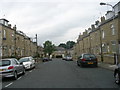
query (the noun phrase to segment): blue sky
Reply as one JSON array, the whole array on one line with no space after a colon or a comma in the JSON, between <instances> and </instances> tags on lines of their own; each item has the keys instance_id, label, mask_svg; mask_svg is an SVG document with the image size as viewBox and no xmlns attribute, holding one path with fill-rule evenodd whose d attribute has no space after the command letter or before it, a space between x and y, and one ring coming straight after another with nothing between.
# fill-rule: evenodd
<instances>
[{"instance_id":1,"label":"blue sky","mask_svg":"<svg viewBox=\"0 0 120 90\"><path fill-rule=\"evenodd\" d=\"M35 34L38 34L38 44L41 45L47 40L48 40L52 41L55 45L59 45L60 43L64 43L69 40L77 41L75 40L77 39L79 34L83 32L84 30L89 28L92 25L90 24L94 24L96 20L99 20L101 16L105 15L105 14L107 10L111 10L111 7L107 6L100 6L99 4L100 2L104 2L109 3L113 5L117 4L120 1L118 0L84 0L86 1L80 0L0 0L0 6L1 10L0 15L1 18L5 18L9 20L11 22L9 22L13 27L16 23L17 27L17 30L21 30L22 31L30 37L33 38L35 37Z\"/></svg>"}]
</instances>

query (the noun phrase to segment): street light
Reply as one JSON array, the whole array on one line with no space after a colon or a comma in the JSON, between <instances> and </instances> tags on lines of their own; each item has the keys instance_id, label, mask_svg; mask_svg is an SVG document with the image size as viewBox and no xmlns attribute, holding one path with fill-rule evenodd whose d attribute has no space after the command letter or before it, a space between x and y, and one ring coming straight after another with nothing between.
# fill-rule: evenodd
<instances>
[{"instance_id":1,"label":"street light","mask_svg":"<svg viewBox=\"0 0 120 90\"><path fill-rule=\"evenodd\" d=\"M113 17L113 21L115 16L115 11L113 5L106 3L101 2L100 5L106 5L112 7L112 12L114 13Z\"/></svg>"},{"instance_id":2,"label":"street light","mask_svg":"<svg viewBox=\"0 0 120 90\"><path fill-rule=\"evenodd\" d=\"M101 2L100 5L106 5L112 7L112 12L114 13L113 16L113 24L115 28L114 17L115 19L115 11L114 7L110 4ZM116 57L115 55L116 59L115 63L116 62L115 64L119 63L118 62L118 58L117 54L118 56L117 47L116 49ZM116 44L117 46L117 43Z\"/></svg>"},{"instance_id":3,"label":"street light","mask_svg":"<svg viewBox=\"0 0 120 90\"><path fill-rule=\"evenodd\" d=\"M110 4L101 2L100 5L107 5L112 7L112 8L114 7Z\"/></svg>"}]
</instances>

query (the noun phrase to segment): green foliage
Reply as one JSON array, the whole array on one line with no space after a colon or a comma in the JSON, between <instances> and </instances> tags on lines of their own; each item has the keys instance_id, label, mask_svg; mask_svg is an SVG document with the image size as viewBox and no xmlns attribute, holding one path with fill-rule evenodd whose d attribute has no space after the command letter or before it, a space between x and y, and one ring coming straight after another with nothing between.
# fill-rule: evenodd
<instances>
[{"instance_id":1,"label":"green foliage","mask_svg":"<svg viewBox=\"0 0 120 90\"><path fill-rule=\"evenodd\" d=\"M65 45L65 43L62 43L58 46L61 47L62 47L66 49L70 49L74 46L75 42L73 41L67 41Z\"/></svg>"},{"instance_id":2,"label":"green foliage","mask_svg":"<svg viewBox=\"0 0 120 90\"><path fill-rule=\"evenodd\" d=\"M74 46L75 42L71 41L67 41L66 45L67 47L65 48L70 49Z\"/></svg>"},{"instance_id":3,"label":"green foliage","mask_svg":"<svg viewBox=\"0 0 120 90\"><path fill-rule=\"evenodd\" d=\"M62 43L58 46L61 47L66 48L66 44Z\"/></svg>"},{"instance_id":4,"label":"green foliage","mask_svg":"<svg viewBox=\"0 0 120 90\"><path fill-rule=\"evenodd\" d=\"M49 41L45 41L44 45L43 43L44 49L44 53L47 54L48 52L49 57L55 50L55 46L56 45L52 44L52 42L48 40Z\"/></svg>"}]
</instances>

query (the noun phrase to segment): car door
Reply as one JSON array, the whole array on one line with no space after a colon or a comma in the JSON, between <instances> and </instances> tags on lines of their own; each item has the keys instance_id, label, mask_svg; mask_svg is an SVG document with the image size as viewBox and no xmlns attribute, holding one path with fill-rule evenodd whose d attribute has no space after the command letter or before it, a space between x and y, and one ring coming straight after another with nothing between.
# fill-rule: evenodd
<instances>
[{"instance_id":1,"label":"car door","mask_svg":"<svg viewBox=\"0 0 120 90\"><path fill-rule=\"evenodd\" d=\"M31 57L30 60L32 63L32 67L34 67L35 63L34 59Z\"/></svg>"},{"instance_id":2,"label":"car door","mask_svg":"<svg viewBox=\"0 0 120 90\"><path fill-rule=\"evenodd\" d=\"M17 71L18 73L22 73L23 69L23 65L19 63L17 59L14 59L15 62L17 67Z\"/></svg>"},{"instance_id":3,"label":"car door","mask_svg":"<svg viewBox=\"0 0 120 90\"><path fill-rule=\"evenodd\" d=\"M33 57L32 60L34 65L35 65L35 61Z\"/></svg>"},{"instance_id":4,"label":"car door","mask_svg":"<svg viewBox=\"0 0 120 90\"><path fill-rule=\"evenodd\" d=\"M16 73L19 73L19 66L15 60L14 58L12 61L12 62L14 66L14 70L18 72Z\"/></svg>"}]
</instances>

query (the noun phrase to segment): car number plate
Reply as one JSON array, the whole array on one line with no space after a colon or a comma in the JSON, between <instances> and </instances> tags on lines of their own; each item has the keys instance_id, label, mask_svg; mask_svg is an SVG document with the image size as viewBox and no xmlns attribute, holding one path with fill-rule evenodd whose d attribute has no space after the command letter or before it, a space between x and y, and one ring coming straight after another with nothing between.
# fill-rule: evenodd
<instances>
[{"instance_id":1,"label":"car number plate","mask_svg":"<svg viewBox=\"0 0 120 90\"><path fill-rule=\"evenodd\" d=\"M88 62L88 64L93 64L93 62Z\"/></svg>"}]
</instances>

